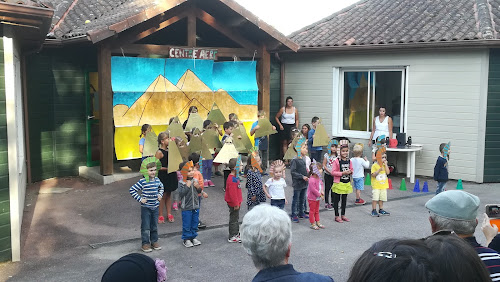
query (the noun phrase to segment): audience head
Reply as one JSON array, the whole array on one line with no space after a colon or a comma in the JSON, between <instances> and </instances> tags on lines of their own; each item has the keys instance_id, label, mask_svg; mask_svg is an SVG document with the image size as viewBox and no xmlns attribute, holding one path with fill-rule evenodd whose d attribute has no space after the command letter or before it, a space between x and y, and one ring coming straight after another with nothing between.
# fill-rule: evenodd
<instances>
[{"instance_id":1,"label":"audience head","mask_svg":"<svg viewBox=\"0 0 500 282\"><path fill-rule=\"evenodd\" d=\"M426 203L425 206L430 212L430 220L432 231L434 232L442 230L452 230L457 234L461 236L472 236L477 225L477 221L476 217L480 202L478 197L467 192L459 190L449 190L441 193L435 196Z\"/></svg>"},{"instance_id":2,"label":"audience head","mask_svg":"<svg viewBox=\"0 0 500 282\"><path fill-rule=\"evenodd\" d=\"M149 282L166 281L167 277L167 270L164 261L159 259L155 260L145 255L136 253L132 253L122 257L109 266L103 275L101 281L106 282L113 282L142 281Z\"/></svg>"},{"instance_id":3,"label":"audience head","mask_svg":"<svg viewBox=\"0 0 500 282\"><path fill-rule=\"evenodd\" d=\"M291 222L290 218L286 212L276 207L265 204L260 204L252 209L244 216L241 228L241 237L243 246L247 252L251 257L256 268L260 270L281 265L287 264L291 246L292 236Z\"/></svg>"}]
</instances>

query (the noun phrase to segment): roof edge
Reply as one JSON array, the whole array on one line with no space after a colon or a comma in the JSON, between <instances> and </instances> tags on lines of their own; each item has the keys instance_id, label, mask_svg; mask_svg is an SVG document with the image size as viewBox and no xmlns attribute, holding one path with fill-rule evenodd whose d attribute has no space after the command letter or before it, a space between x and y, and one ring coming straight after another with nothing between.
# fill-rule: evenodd
<instances>
[{"instance_id":1,"label":"roof edge","mask_svg":"<svg viewBox=\"0 0 500 282\"><path fill-rule=\"evenodd\" d=\"M52 18L54 11L53 9L41 7L23 5L10 3L0 2L0 14L9 13L14 13L28 17L48 17Z\"/></svg>"}]
</instances>

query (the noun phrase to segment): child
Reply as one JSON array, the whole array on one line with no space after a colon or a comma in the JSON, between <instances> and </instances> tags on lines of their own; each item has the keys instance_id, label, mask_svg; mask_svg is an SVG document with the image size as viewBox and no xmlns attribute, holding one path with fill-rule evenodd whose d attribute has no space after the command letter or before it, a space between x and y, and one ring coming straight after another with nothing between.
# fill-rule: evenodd
<instances>
[{"instance_id":1,"label":"child","mask_svg":"<svg viewBox=\"0 0 500 282\"><path fill-rule=\"evenodd\" d=\"M209 187L207 186L213 187L215 186L213 182L211 180L212 175L213 159L207 160L204 159L202 162L203 170L202 168L202 173L204 180L204 187ZM205 120L203 124L203 131L209 130L213 130L213 125L211 121L209 120ZM213 149L215 148L210 148Z\"/></svg>"},{"instance_id":2,"label":"child","mask_svg":"<svg viewBox=\"0 0 500 282\"><path fill-rule=\"evenodd\" d=\"M229 232L228 243L234 243L241 242L239 231L239 212L242 201L242 192L240 186L240 181L237 177L236 166L237 159L232 157L229 161L228 166L230 170L230 174L227 180L225 195L225 201L227 202L229 209Z\"/></svg>"},{"instance_id":3,"label":"child","mask_svg":"<svg viewBox=\"0 0 500 282\"><path fill-rule=\"evenodd\" d=\"M202 190L202 192L198 194L199 205L199 209L201 212L201 208L202 196L207 199L208 195L204 190L204 180L201 172L199 171L200 167L200 162L199 164L200 159L200 155L196 153L191 153L187 160L193 162L194 166L193 171L194 169L194 174L193 176L198 182ZM205 229L206 225L201 222L203 221L199 220L198 224L198 228L201 229Z\"/></svg>"},{"instance_id":4,"label":"child","mask_svg":"<svg viewBox=\"0 0 500 282\"><path fill-rule=\"evenodd\" d=\"M363 153L363 146L356 144L353 148L353 153L354 157L351 160L353 167L353 179L354 187L356 192L356 196L355 205L364 205L365 201L360 198L361 192L364 188L364 169L369 169L369 162L366 157L362 158L361 157Z\"/></svg>"},{"instance_id":5,"label":"child","mask_svg":"<svg viewBox=\"0 0 500 282\"><path fill-rule=\"evenodd\" d=\"M142 246L141 248L143 252L151 252L152 248L156 250L161 250L161 247L158 242L158 227L157 229L159 200L162 199L164 190L162 182L157 177L157 171L156 158L148 158L146 166L147 170L147 177L141 179L128 190L134 199L141 203L141 232Z\"/></svg>"},{"instance_id":6,"label":"child","mask_svg":"<svg viewBox=\"0 0 500 282\"><path fill-rule=\"evenodd\" d=\"M315 159L316 161L321 163L322 161L322 148L321 146L315 147L313 147L314 136L316 128L319 123L319 117L316 116L312 118L311 123L312 127L313 128L308 131L308 139L309 149L311 157L311 159Z\"/></svg>"},{"instance_id":7,"label":"child","mask_svg":"<svg viewBox=\"0 0 500 282\"><path fill-rule=\"evenodd\" d=\"M390 173L389 169L387 165L387 155L383 153L382 158L382 167L377 163L379 162L374 162L371 168L371 173L372 195L372 208L371 217L378 217L380 213L380 215L389 215L391 214L383 209L383 202L387 201L387 190L389 186L387 175ZM379 206L379 212L377 213L376 209L377 201Z\"/></svg>"},{"instance_id":8,"label":"child","mask_svg":"<svg viewBox=\"0 0 500 282\"><path fill-rule=\"evenodd\" d=\"M444 156L444 149L447 144L445 143L441 143L439 147L440 152L441 156L438 156L434 169L434 180L438 182L437 185L436 195L444 191L446 183L448 180L448 161ZM448 158L449 160L449 155Z\"/></svg>"},{"instance_id":9,"label":"child","mask_svg":"<svg viewBox=\"0 0 500 282\"><path fill-rule=\"evenodd\" d=\"M263 189L262 176L258 169L256 164L260 165L260 157L257 151L255 151L247 158L246 173L246 188L248 189L247 198L247 206L249 211L254 207L258 205L262 202L266 202L266 195ZM252 157L255 160L252 164Z\"/></svg>"},{"instance_id":10,"label":"child","mask_svg":"<svg viewBox=\"0 0 500 282\"><path fill-rule=\"evenodd\" d=\"M315 230L324 229L325 227L320 223L319 212L320 199L324 197L323 187L323 183L320 178L323 172L323 168L322 164L313 161L310 166L309 173L309 177L307 193L307 199L310 207L309 220L311 224L311 228Z\"/></svg>"},{"instance_id":11,"label":"child","mask_svg":"<svg viewBox=\"0 0 500 282\"><path fill-rule=\"evenodd\" d=\"M330 140L330 145L328 149L328 153L325 153L323 160L323 164L325 175L324 174L325 188L325 208L328 210L333 210L333 206L332 206L331 202L333 202L333 193L331 189L333 182L333 176L330 174L333 168L333 164L337 157L337 144L335 139Z\"/></svg>"},{"instance_id":12,"label":"child","mask_svg":"<svg viewBox=\"0 0 500 282\"><path fill-rule=\"evenodd\" d=\"M232 132L234 128L233 124L234 123L230 121L223 123L224 135L221 140L221 143L224 145L226 138L232 136ZM227 179L230 173L230 169L227 168L227 165L226 167L223 171L224 182L224 186L223 188L225 192Z\"/></svg>"},{"instance_id":13,"label":"child","mask_svg":"<svg viewBox=\"0 0 500 282\"><path fill-rule=\"evenodd\" d=\"M262 160L261 165L262 169L265 171L267 170L268 158L268 153L269 141L268 136L264 136L259 138L255 138L255 146L258 147ZM260 127L258 124L258 121L257 121L253 123L251 129L250 134L252 137L255 133ZM261 109L258 113L258 119L262 119L265 118L265 112ZM273 130L277 129L275 128L277 127L273 126Z\"/></svg>"},{"instance_id":14,"label":"child","mask_svg":"<svg viewBox=\"0 0 500 282\"><path fill-rule=\"evenodd\" d=\"M281 160L276 160L271 164L270 173L272 177L267 180L263 188L265 193L267 197L271 199L271 205L279 208L284 209L285 204L288 204L285 194L285 190L286 184L285 180L283 176L285 165Z\"/></svg>"},{"instance_id":15,"label":"child","mask_svg":"<svg viewBox=\"0 0 500 282\"><path fill-rule=\"evenodd\" d=\"M181 198L182 203L181 207L182 211L182 235L183 245L187 248L200 245L201 243L197 238L196 240L199 220L199 201L198 194L203 192L196 178L194 178L194 167L193 163L189 161L180 163L179 168L183 177L183 180L179 181L179 195Z\"/></svg>"},{"instance_id":16,"label":"child","mask_svg":"<svg viewBox=\"0 0 500 282\"><path fill-rule=\"evenodd\" d=\"M297 143L295 149L297 152L297 156L291 160L291 164L292 186L294 191L292 203L292 221L298 224L299 218L309 218L304 211L305 193L306 195L308 180L309 180L306 165L304 158L307 154L308 151L307 146L307 141L304 139L300 139Z\"/></svg>"},{"instance_id":17,"label":"child","mask_svg":"<svg viewBox=\"0 0 500 282\"><path fill-rule=\"evenodd\" d=\"M165 204L167 212L167 217L169 222L174 222L174 218L172 212L171 193L177 189L178 185L177 173L175 171L168 173L168 145L170 140L168 132L161 132L158 137L159 150L156 152L155 157L160 160L162 166L159 171L158 176L164 187L165 191L162 198L160 202L158 223L164 223L163 208Z\"/></svg>"},{"instance_id":18,"label":"child","mask_svg":"<svg viewBox=\"0 0 500 282\"><path fill-rule=\"evenodd\" d=\"M335 222L341 223L345 221L347 222L351 221L345 216L345 214L347 195L352 192L351 180L351 176L353 172L353 167L348 157L349 153L349 149L348 145L341 145L340 152L340 157L335 160L333 164L332 174L334 177L334 183L332 187L333 197L333 202L335 214ZM339 217L338 204L341 199L341 212Z\"/></svg>"},{"instance_id":19,"label":"child","mask_svg":"<svg viewBox=\"0 0 500 282\"><path fill-rule=\"evenodd\" d=\"M141 132L139 144L139 152L140 152L142 156L141 163L146 158L150 156L145 156L144 157L143 152L145 141L145 137L147 133L152 131L152 129L151 125L147 124L143 124L143 125L141 128Z\"/></svg>"}]
</instances>

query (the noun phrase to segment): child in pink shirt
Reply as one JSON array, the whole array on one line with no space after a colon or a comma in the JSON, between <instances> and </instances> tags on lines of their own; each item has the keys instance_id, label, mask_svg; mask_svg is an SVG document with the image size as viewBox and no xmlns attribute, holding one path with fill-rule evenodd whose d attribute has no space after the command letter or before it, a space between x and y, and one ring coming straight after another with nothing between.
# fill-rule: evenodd
<instances>
[{"instance_id":1,"label":"child in pink shirt","mask_svg":"<svg viewBox=\"0 0 500 282\"><path fill-rule=\"evenodd\" d=\"M314 160L309 167L309 179L307 193L307 198L309 205L310 210L309 213L309 218L311 225L311 229L317 230L325 228L320 222L319 213L319 209L320 201L324 196L324 186L323 182L320 177L321 177L323 171L323 167L321 163L318 163Z\"/></svg>"}]
</instances>

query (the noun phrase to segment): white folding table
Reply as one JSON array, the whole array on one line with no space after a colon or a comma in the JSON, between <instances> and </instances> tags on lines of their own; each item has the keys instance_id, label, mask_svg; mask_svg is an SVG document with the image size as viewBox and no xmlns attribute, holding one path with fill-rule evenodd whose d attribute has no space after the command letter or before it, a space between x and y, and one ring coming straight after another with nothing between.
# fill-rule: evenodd
<instances>
[{"instance_id":1,"label":"white folding table","mask_svg":"<svg viewBox=\"0 0 500 282\"><path fill-rule=\"evenodd\" d=\"M386 150L388 152L402 152L407 154L407 175L410 179L410 183L414 183L415 181L415 158L416 152L421 150L424 148L420 145L413 145L409 147L399 148L391 148L387 147Z\"/></svg>"}]
</instances>

